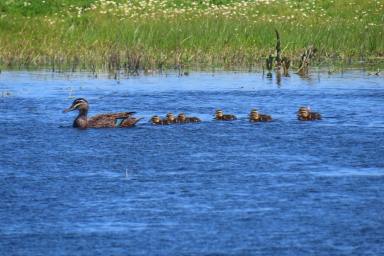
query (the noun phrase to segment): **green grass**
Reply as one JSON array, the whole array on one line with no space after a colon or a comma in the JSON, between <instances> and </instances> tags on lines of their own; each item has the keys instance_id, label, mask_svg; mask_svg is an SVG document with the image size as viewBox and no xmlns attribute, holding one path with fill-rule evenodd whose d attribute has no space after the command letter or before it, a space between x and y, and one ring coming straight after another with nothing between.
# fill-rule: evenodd
<instances>
[{"instance_id":1,"label":"green grass","mask_svg":"<svg viewBox=\"0 0 384 256\"><path fill-rule=\"evenodd\" d=\"M199 68L214 67L233 69L260 66L266 56L274 51L275 39L274 28L279 29L282 39L283 54L296 61L305 47L313 43L319 50L317 63L349 62L353 61L380 62L384 57L384 0L327 1L323 0L311 1L289 0L271 1L207 0L192 1L188 0L153 0L149 1L109 0L2 0L0 4L0 63L3 68L51 67L57 69L80 69L95 70L124 68L131 71L137 67L145 70L162 68L185 67Z\"/></svg>"}]
</instances>

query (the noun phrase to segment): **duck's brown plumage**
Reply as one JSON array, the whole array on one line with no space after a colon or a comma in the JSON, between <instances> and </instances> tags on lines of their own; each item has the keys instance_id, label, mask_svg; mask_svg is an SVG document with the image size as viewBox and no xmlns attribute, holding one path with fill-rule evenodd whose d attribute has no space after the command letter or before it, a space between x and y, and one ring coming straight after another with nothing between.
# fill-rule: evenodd
<instances>
[{"instance_id":1,"label":"duck's brown plumage","mask_svg":"<svg viewBox=\"0 0 384 256\"><path fill-rule=\"evenodd\" d=\"M229 114L225 114L219 117L215 117L216 120L226 121L230 121L235 120L237 119L235 115Z\"/></svg>"},{"instance_id":2,"label":"duck's brown plumage","mask_svg":"<svg viewBox=\"0 0 384 256\"><path fill-rule=\"evenodd\" d=\"M70 112L68 111L78 110L79 114L75 120L72 127L85 129L86 128L122 128L131 127L141 120L141 118L136 118L132 116L136 113L134 112L124 112L101 114L97 115L90 118L87 117L89 106L88 101L82 98L77 98L79 99L74 100L72 104L68 109L64 110L64 112Z\"/></svg>"},{"instance_id":3,"label":"duck's brown plumage","mask_svg":"<svg viewBox=\"0 0 384 256\"><path fill-rule=\"evenodd\" d=\"M197 117L186 117L186 121L189 123L194 123L201 122L201 119Z\"/></svg>"},{"instance_id":4,"label":"duck's brown plumage","mask_svg":"<svg viewBox=\"0 0 384 256\"><path fill-rule=\"evenodd\" d=\"M272 121L272 117L269 115L261 114L255 109L254 109L250 112L249 117L250 122L267 122Z\"/></svg>"},{"instance_id":5,"label":"duck's brown plumage","mask_svg":"<svg viewBox=\"0 0 384 256\"><path fill-rule=\"evenodd\" d=\"M215 114L215 120L226 121L230 121L235 120L237 119L235 115L229 114L223 114L223 111L219 110L217 110Z\"/></svg>"},{"instance_id":6,"label":"duck's brown plumage","mask_svg":"<svg viewBox=\"0 0 384 256\"><path fill-rule=\"evenodd\" d=\"M297 114L298 120L303 121L308 121L321 120L321 114L316 112L311 112L308 107L300 107Z\"/></svg>"},{"instance_id":7,"label":"duck's brown plumage","mask_svg":"<svg viewBox=\"0 0 384 256\"><path fill-rule=\"evenodd\" d=\"M321 114L316 112L310 112L308 117L298 116L298 119L302 121L308 121L321 120Z\"/></svg>"},{"instance_id":8,"label":"duck's brown plumage","mask_svg":"<svg viewBox=\"0 0 384 256\"><path fill-rule=\"evenodd\" d=\"M253 122L267 122L272 121L272 117L269 115L259 114L259 117L257 118L250 117L250 121Z\"/></svg>"},{"instance_id":9,"label":"duck's brown plumage","mask_svg":"<svg viewBox=\"0 0 384 256\"><path fill-rule=\"evenodd\" d=\"M187 117L184 113L180 113L177 118L177 120L176 118L177 123L183 124L184 123L194 123L201 122L201 120L199 118L195 117Z\"/></svg>"},{"instance_id":10,"label":"duck's brown plumage","mask_svg":"<svg viewBox=\"0 0 384 256\"><path fill-rule=\"evenodd\" d=\"M111 128L116 127L127 127L132 126L140 120L140 119L135 118L132 116L136 113L132 112L120 112L118 113L114 113L100 114L92 117L88 119L88 128L109 127Z\"/></svg>"},{"instance_id":11,"label":"duck's brown plumage","mask_svg":"<svg viewBox=\"0 0 384 256\"><path fill-rule=\"evenodd\" d=\"M166 117L167 118L163 119L164 124L167 124L168 125L177 123L177 118L172 114L174 113L167 113Z\"/></svg>"},{"instance_id":12,"label":"duck's brown plumage","mask_svg":"<svg viewBox=\"0 0 384 256\"><path fill-rule=\"evenodd\" d=\"M158 116L156 115L152 117L151 116L150 122L154 125L167 125L167 123Z\"/></svg>"}]
</instances>

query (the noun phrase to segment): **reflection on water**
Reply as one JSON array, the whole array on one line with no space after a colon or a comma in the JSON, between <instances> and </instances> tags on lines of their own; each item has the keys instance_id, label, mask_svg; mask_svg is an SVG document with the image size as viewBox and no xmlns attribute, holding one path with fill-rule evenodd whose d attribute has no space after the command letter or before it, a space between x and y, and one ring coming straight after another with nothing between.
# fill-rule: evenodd
<instances>
[{"instance_id":1,"label":"reflection on water","mask_svg":"<svg viewBox=\"0 0 384 256\"><path fill-rule=\"evenodd\" d=\"M186 254L335 255L379 255L384 250L384 188L384 137L384 79L355 71L340 75L314 74L305 80L296 75L268 78L260 73L194 73L179 78L176 74L109 79L105 76L93 77L83 73L61 74L38 72L4 72L0 74L0 123L0 250L4 255L75 254L156 254L163 255ZM118 111L134 111L144 119L135 129L91 129L82 131L70 128L76 113L62 114L62 110L70 105L74 97L84 97L90 101L90 114ZM203 122L198 124L155 127L147 123L153 114L164 115L168 112L183 113L201 118ZM303 104L324 115L323 121L299 123L296 119L295 112ZM274 122L251 124L245 119L252 107L273 116ZM239 120L231 122L216 122L212 120L216 108L238 115Z\"/></svg>"}]
</instances>

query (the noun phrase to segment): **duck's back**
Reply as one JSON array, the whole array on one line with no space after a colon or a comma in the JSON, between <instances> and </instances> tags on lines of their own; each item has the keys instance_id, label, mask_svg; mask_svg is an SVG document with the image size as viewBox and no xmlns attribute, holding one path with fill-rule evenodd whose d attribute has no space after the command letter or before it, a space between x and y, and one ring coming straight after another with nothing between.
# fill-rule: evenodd
<instances>
[{"instance_id":1,"label":"duck's back","mask_svg":"<svg viewBox=\"0 0 384 256\"><path fill-rule=\"evenodd\" d=\"M227 121L236 120L236 116L231 114L226 114L222 116L219 118L217 117L214 119L218 120Z\"/></svg>"},{"instance_id":2,"label":"duck's back","mask_svg":"<svg viewBox=\"0 0 384 256\"><path fill-rule=\"evenodd\" d=\"M310 119L313 120L321 120L321 115L319 113L315 112L310 112Z\"/></svg>"},{"instance_id":3,"label":"duck's back","mask_svg":"<svg viewBox=\"0 0 384 256\"><path fill-rule=\"evenodd\" d=\"M117 127L122 127L121 125L125 122L126 119L130 119L130 117L135 113L133 112L120 112L118 113L110 113L97 115L92 117L88 119L88 127L91 128L101 128L106 127L110 128Z\"/></svg>"},{"instance_id":4,"label":"duck's back","mask_svg":"<svg viewBox=\"0 0 384 256\"><path fill-rule=\"evenodd\" d=\"M298 119L302 121L306 121L321 120L321 115L319 113L315 112L310 112L308 117L298 116Z\"/></svg>"}]
</instances>

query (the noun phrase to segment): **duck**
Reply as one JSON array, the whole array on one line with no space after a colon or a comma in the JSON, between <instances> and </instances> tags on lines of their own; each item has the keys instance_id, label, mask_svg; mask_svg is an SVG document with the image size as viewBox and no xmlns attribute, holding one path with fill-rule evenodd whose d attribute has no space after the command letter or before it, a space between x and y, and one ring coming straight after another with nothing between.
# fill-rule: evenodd
<instances>
[{"instance_id":1,"label":"duck","mask_svg":"<svg viewBox=\"0 0 384 256\"><path fill-rule=\"evenodd\" d=\"M163 122L166 124L173 124L177 123L177 120L173 113L169 112L169 114L168 112L165 119L163 119Z\"/></svg>"},{"instance_id":2,"label":"duck","mask_svg":"<svg viewBox=\"0 0 384 256\"><path fill-rule=\"evenodd\" d=\"M89 103L86 99L82 98L78 98L73 101L71 106L63 111L65 113L72 111L78 110L79 114L75 119L72 126L75 128L85 129L88 128L125 128L133 126L141 120L141 118L137 118L132 116L136 113L134 112L123 112L113 113L101 114L88 118Z\"/></svg>"},{"instance_id":3,"label":"duck","mask_svg":"<svg viewBox=\"0 0 384 256\"><path fill-rule=\"evenodd\" d=\"M237 119L235 115L229 114L224 114L222 110L216 110L215 114L215 118L214 118L215 120L228 121L236 120Z\"/></svg>"},{"instance_id":4,"label":"duck","mask_svg":"<svg viewBox=\"0 0 384 256\"><path fill-rule=\"evenodd\" d=\"M162 125L167 124L157 115L153 116L152 116L150 120L150 122L154 125Z\"/></svg>"},{"instance_id":5,"label":"duck","mask_svg":"<svg viewBox=\"0 0 384 256\"><path fill-rule=\"evenodd\" d=\"M199 118L195 117L187 117L184 113L180 113L177 117L176 121L178 122L176 123L194 123L201 122L201 120Z\"/></svg>"},{"instance_id":6,"label":"duck","mask_svg":"<svg viewBox=\"0 0 384 256\"><path fill-rule=\"evenodd\" d=\"M321 115L319 113L315 112L311 112L309 108L310 107L300 107L297 113L298 120L302 121L306 121L321 120Z\"/></svg>"},{"instance_id":7,"label":"duck","mask_svg":"<svg viewBox=\"0 0 384 256\"><path fill-rule=\"evenodd\" d=\"M256 109L252 109L249 115L249 121L252 122L267 122L272 121L272 117L270 115L260 114Z\"/></svg>"}]
</instances>

